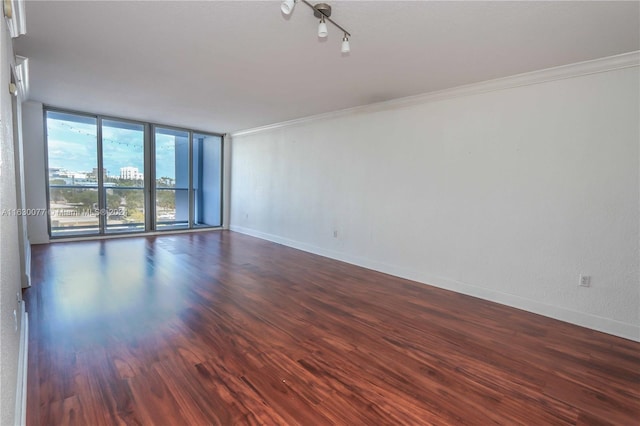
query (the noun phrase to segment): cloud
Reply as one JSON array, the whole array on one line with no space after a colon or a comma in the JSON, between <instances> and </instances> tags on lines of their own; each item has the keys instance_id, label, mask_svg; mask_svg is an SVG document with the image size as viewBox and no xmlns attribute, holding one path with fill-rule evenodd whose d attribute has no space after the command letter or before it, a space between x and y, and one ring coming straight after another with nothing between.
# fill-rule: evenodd
<instances>
[{"instance_id":1,"label":"cloud","mask_svg":"<svg viewBox=\"0 0 640 426\"><path fill-rule=\"evenodd\" d=\"M61 168L77 172L91 172L97 165L97 125L93 124L48 118L47 123L48 161L50 168ZM136 167L142 172L144 168L144 134L142 130L129 128L122 128L105 125L102 129L103 145L103 165L110 176L119 175L120 168L129 166ZM176 138L172 135L157 133L155 142L156 164L156 177L175 177Z\"/></svg>"}]
</instances>

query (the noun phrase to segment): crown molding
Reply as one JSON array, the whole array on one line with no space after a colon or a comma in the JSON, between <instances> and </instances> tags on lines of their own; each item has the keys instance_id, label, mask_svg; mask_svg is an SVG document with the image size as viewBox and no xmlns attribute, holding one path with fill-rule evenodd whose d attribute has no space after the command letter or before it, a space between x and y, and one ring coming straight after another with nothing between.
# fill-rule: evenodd
<instances>
[{"instance_id":1,"label":"crown molding","mask_svg":"<svg viewBox=\"0 0 640 426\"><path fill-rule=\"evenodd\" d=\"M29 93L29 62L28 58L20 56L15 56L15 63L12 64L12 67L19 95L21 100L27 100Z\"/></svg>"},{"instance_id":2,"label":"crown molding","mask_svg":"<svg viewBox=\"0 0 640 426\"><path fill-rule=\"evenodd\" d=\"M26 33L25 14L25 0L3 0L3 5L4 13L8 28L11 38L15 38Z\"/></svg>"},{"instance_id":3,"label":"crown molding","mask_svg":"<svg viewBox=\"0 0 640 426\"><path fill-rule=\"evenodd\" d=\"M485 93L524 86L571 78L626 68L640 66L640 50L627 53L566 65L524 73L497 79L406 97L325 113L229 133L232 137L243 136L324 120L362 113L373 112L402 108L442 100Z\"/></svg>"}]
</instances>

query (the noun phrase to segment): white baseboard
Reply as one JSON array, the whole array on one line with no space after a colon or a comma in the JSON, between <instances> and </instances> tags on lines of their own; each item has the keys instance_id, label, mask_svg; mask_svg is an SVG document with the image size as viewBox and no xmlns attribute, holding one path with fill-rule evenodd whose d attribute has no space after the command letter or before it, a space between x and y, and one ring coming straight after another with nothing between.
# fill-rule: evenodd
<instances>
[{"instance_id":1,"label":"white baseboard","mask_svg":"<svg viewBox=\"0 0 640 426\"><path fill-rule=\"evenodd\" d=\"M359 266L392 275L479 298L531 312L620 337L640 342L640 326L593 315L556 306L549 305L538 301L473 285L426 273L397 267L393 265L318 247L313 245L239 226L231 225L229 230L277 243L308 252Z\"/></svg>"},{"instance_id":2,"label":"white baseboard","mask_svg":"<svg viewBox=\"0 0 640 426\"><path fill-rule=\"evenodd\" d=\"M21 307L21 325L19 354L18 365L17 388L16 393L15 425L25 426L26 424L27 382L28 358L28 347L29 331L28 314L26 313L24 300L20 303Z\"/></svg>"}]
</instances>

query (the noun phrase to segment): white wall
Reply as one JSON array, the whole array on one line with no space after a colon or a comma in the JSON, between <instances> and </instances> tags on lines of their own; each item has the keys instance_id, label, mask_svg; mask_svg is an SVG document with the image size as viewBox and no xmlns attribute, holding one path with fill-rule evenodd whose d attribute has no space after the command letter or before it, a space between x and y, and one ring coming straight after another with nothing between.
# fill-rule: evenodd
<instances>
[{"instance_id":1,"label":"white wall","mask_svg":"<svg viewBox=\"0 0 640 426\"><path fill-rule=\"evenodd\" d=\"M14 61L10 38L8 34L5 19L0 17L0 184L0 210L8 213L0 215L0 424L5 425L16 424L16 395L18 375L19 342L21 322L20 307L16 296L21 294L21 279L18 225L18 217L10 213L11 209L16 209L17 205L15 163L13 131L12 100L8 90L10 82L10 64ZM17 317L17 322L14 318L14 312Z\"/></svg>"},{"instance_id":2,"label":"white wall","mask_svg":"<svg viewBox=\"0 0 640 426\"><path fill-rule=\"evenodd\" d=\"M637 59L632 67L567 78L565 70L559 78L528 85L519 80L518 87L452 97L438 96L398 107L357 110L234 135L232 142L231 189L231 229L385 272L503 303L640 341L639 212L639 78ZM591 275L591 288L577 287L580 274Z\"/></svg>"},{"instance_id":3,"label":"white wall","mask_svg":"<svg viewBox=\"0 0 640 426\"><path fill-rule=\"evenodd\" d=\"M22 104L23 138L23 144L25 168L25 191L27 208L42 211L47 208L46 194L45 157L43 111L42 103L32 102L26 102ZM32 244L49 243L47 216L42 215L27 216L27 230L29 239Z\"/></svg>"}]
</instances>

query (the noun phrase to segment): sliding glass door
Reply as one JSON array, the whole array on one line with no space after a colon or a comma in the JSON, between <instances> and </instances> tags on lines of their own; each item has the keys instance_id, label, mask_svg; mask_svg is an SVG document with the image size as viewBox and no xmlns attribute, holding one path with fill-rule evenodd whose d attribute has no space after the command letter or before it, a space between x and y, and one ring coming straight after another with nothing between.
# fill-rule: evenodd
<instances>
[{"instance_id":1,"label":"sliding glass door","mask_svg":"<svg viewBox=\"0 0 640 426\"><path fill-rule=\"evenodd\" d=\"M51 238L62 237L210 227L222 226L222 136L131 121L57 110L47 109L45 113L48 160L48 189Z\"/></svg>"}]
</instances>

